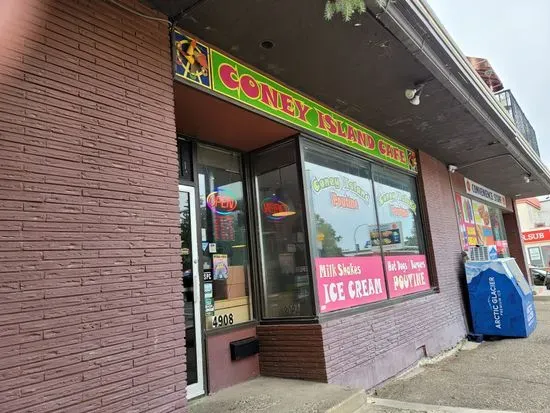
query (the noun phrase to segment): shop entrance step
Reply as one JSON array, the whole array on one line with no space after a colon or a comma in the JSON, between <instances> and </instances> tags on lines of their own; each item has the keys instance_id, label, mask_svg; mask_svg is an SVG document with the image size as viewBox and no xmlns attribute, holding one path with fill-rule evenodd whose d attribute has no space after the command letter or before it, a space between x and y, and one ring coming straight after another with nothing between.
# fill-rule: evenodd
<instances>
[{"instance_id":1,"label":"shop entrance step","mask_svg":"<svg viewBox=\"0 0 550 413\"><path fill-rule=\"evenodd\" d=\"M225 389L214 394L190 401L189 406L189 413L253 413L257 412L266 413L355 413L366 403L367 398L365 390L307 381L260 377Z\"/></svg>"}]
</instances>

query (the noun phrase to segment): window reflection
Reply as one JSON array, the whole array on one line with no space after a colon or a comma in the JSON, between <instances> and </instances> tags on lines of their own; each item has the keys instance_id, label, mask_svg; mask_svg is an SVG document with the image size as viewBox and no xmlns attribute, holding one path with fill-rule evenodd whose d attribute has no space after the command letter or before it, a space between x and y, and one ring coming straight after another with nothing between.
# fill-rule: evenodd
<instances>
[{"instance_id":1,"label":"window reflection","mask_svg":"<svg viewBox=\"0 0 550 413\"><path fill-rule=\"evenodd\" d=\"M295 157L295 143L271 149L256 155L254 159L257 192L258 218L260 230L261 264L262 269L264 317L269 318L308 316L313 314L313 305L310 294L310 278L304 222L304 212L302 200L302 194Z\"/></svg>"},{"instance_id":2,"label":"window reflection","mask_svg":"<svg viewBox=\"0 0 550 413\"><path fill-rule=\"evenodd\" d=\"M241 162L239 154L206 146L198 145L198 173L200 204L201 244L202 249L205 311L207 328L225 327L251 320L251 303L249 299L248 250L247 218L241 170Z\"/></svg>"}]
</instances>

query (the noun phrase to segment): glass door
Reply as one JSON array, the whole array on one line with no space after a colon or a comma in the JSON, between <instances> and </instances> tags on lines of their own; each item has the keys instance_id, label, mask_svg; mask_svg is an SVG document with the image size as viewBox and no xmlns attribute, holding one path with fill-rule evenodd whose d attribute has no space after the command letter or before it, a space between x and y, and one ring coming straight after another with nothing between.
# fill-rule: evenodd
<instances>
[{"instance_id":1,"label":"glass door","mask_svg":"<svg viewBox=\"0 0 550 413\"><path fill-rule=\"evenodd\" d=\"M195 197L195 188L187 186L179 185L179 202L181 237L181 248L183 279L183 292L186 335L187 373L187 398L190 399L204 394L203 362L201 312L201 300L199 274Z\"/></svg>"}]
</instances>

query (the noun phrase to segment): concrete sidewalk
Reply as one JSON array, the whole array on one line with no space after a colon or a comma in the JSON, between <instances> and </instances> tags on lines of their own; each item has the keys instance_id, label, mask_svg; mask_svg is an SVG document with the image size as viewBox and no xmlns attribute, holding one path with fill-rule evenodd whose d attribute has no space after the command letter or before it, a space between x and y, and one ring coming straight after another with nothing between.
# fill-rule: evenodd
<instances>
[{"instance_id":1,"label":"concrete sidewalk","mask_svg":"<svg viewBox=\"0 0 550 413\"><path fill-rule=\"evenodd\" d=\"M347 388L327 384L304 381L261 377L223 390L213 395L196 400L191 402L189 407L190 413L253 413L257 412L266 413L282 413L286 412L299 413L354 413L366 403L366 394L363 390Z\"/></svg>"},{"instance_id":2,"label":"concrete sidewalk","mask_svg":"<svg viewBox=\"0 0 550 413\"><path fill-rule=\"evenodd\" d=\"M190 402L190 413L286 413L475 413L519 412L532 413L550 412L550 301L537 301L538 326L534 334L527 339L504 339L499 341L485 342L478 346L468 342L463 348L444 360L434 364L428 363L387 384L368 396L364 390L347 388L322 383L261 377L229 388L212 395Z\"/></svg>"},{"instance_id":3,"label":"concrete sidewalk","mask_svg":"<svg viewBox=\"0 0 550 413\"><path fill-rule=\"evenodd\" d=\"M396 380L384 386L376 391L376 397L414 403L422 403L482 409L492 409L533 413L550 412L550 301L536 300L538 326L534 334L526 339L505 339L498 341L482 343L478 348L472 351L462 351L439 363L422 367L414 372L406 378Z\"/></svg>"}]
</instances>

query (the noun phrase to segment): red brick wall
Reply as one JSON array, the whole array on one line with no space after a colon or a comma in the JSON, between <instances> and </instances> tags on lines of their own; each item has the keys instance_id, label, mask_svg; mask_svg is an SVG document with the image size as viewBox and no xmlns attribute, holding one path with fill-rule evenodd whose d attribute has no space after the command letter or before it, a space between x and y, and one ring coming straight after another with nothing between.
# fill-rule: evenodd
<instances>
[{"instance_id":1,"label":"red brick wall","mask_svg":"<svg viewBox=\"0 0 550 413\"><path fill-rule=\"evenodd\" d=\"M411 365L424 355L432 356L455 345L466 334L466 329L461 288L463 270L460 255L461 251L452 192L446 165L421 152L419 157L422 173L420 179L424 190L427 207L426 222L429 226L440 293L434 294L322 323L322 331L328 382L370 388L397 374Z\"/></svg>"},{"instance_id":2,"label":"red brick wall","mask_svg":"<svg viewBox=\"0 0 550 413\"><path fill-rule=\"evenodd\" d=\"M326 382L327 376L324 358L321 326L317 324L291 324L287 325L261 325L256 328L260 342L260 373L264 376L268 376L310 380Z\"/></svg>"},{"instance_id":3,"label":"red brick wall","mask_svg":"<svg viewBox=\"0 0 550 413\"><path fill-rule=\"evenodd\" d=\"M10 53L2 53L0 65L0 303L0 403L2 412L184 411L186 402L184 324L182 303L179 246L178 177L171 68L168 29L165 23L147 20L100 0L21 1L16 3L23 12L8 19L14 26L2 29L0 39L9 43ZM146 14L154 13L134 0L124 3Z\"/></svg>"}]
</instances>

